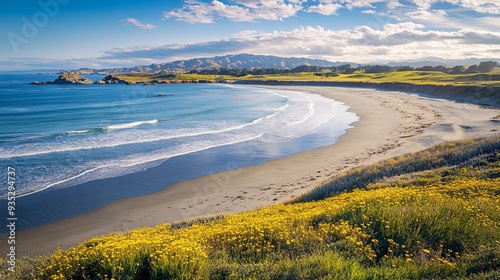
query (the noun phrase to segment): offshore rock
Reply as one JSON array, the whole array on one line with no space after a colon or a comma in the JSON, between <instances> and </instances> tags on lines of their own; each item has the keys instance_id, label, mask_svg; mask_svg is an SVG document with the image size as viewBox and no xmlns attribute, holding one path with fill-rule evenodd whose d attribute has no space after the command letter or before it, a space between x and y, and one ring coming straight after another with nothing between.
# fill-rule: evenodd
<instances>
[{"instance_id":1,"label":"offshore rock","mask_svg":"<svg viewBox=\"0 0 500 280\"><path fill-rule=\"evenodd\" d=\"M78 74L74 73L63 73L56 79L51 83L56 84L93 84L93 81L87 78L83 77Z\"/></svg>"},{"instance_id":2,"label":"offshore rock","mask_svg":"<svg viewBox=\"0 0 500 280\"><path fill-rule=\"evenodd\" d=\"M102 84L129 84L128 82L121 79L113 75L109 74L108 74L100 81L99 81L95 83Z\"/></svg>"}]
</instances>

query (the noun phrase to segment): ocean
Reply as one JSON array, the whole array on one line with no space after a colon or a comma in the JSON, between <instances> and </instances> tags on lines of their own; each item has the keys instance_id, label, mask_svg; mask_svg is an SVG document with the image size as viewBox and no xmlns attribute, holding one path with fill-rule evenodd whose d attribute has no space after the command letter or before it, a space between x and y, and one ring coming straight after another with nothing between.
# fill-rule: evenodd
<instances>
[{"instance_id":1,"label":"ocean","mask_svg":"<svg viewBox=\"0 0 500 280\"><path fill-rule=\"evenodd\" d=\"M256 164L332 144L359 118L353 113L347 111L348 106L334 100L308 93L230 84L176 84L151 86L114 84L110 85L29 85L33 81L52 81L58 76L42 75L0 74L0 166L3 170L0 174L0 196L4 201L7 194L7 168L16 169L16 197L24 222L21 226L25 228L57 220L89 211L117 199L155 192L177 181L190 179L237 167ZM103 76L86 76L95 81ZM0 217L7 215L0 212Z\"/></svg>"}]
</instances>

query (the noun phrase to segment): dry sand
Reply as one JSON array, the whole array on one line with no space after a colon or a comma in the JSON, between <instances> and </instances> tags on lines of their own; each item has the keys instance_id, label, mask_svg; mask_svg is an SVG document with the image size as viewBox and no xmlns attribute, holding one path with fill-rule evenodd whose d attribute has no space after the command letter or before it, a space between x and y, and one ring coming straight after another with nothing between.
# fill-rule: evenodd
<instances>
[{"instance_id":1,"label":"dry sand","mask_svg":"<svg viewBox=\"0 0 500 280\"><path fill-rule=\"evenodd\" d=\"M416 94L360 89L329 87L292 86L277 86L268 88L303 91L318 94L344 102L350 106L350 110L359 116L360 120L340 138L336 144L257 165L231 170L231 163L228 164L228 171L187 181L177 183L157 193L114 202L89 213L16 233L17 255L48 253L58 247L67 248L91 237L138 227L155 225L201 215L238 212L288 200L312 189L320 182L330 176L355 166L369 164L390 157L427 148L444 141L496 134L500 127L500 109L462 103L439 99L427 98ZM5 238L0 245L2 252L6 251Z\"/></svg>"}]
</instances>

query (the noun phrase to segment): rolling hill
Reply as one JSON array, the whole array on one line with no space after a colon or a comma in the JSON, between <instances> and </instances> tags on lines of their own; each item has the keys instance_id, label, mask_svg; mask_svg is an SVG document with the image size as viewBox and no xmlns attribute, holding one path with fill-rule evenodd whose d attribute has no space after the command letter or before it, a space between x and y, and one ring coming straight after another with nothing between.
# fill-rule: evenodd
<instances>
[{"instance_id":1,"label":"rolling hill","mask_svg":"<svg viewBox=\"0 0 500 280\"><path fill-rule=\"evenodd\" d=\"M137 66L129 68L95 69L80 69L74 72L81 74L113 73L118 74L145 73L174 72L176 71L195 70L221 68L235 69L250 68L266 68L291 69L303 65L311 65L325 67L329 67L337 65L345 64L345 62L333 62L325 60L304 58L288 58L273 56L246 54L239 54L235 55L228 55L209 58L196 58L185 60L178 60L171 62L159 64L153 64L145 66Z\"/></svg>"}]
</instances>

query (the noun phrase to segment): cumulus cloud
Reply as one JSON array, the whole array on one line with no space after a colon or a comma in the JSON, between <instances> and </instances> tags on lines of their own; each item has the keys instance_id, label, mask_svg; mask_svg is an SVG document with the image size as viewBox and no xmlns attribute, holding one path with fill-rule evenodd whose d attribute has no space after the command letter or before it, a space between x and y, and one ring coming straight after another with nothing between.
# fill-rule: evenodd
<instances>
[{"instance_id":1,"label":"cumulus cloud","mask_svg":"<svg viewBox=\"0 0 500 280\"><path fill-rule=\"evenodd\" d=\"M375 4L379 3L383 3L390 2L390 0L339 0L339 2L343 3L348 9L359 8L373 8Z\"/></svg>"},{"instance_id":2,"label":"cumulus cloud","mask_svg":"<svg viewBox=\"0 0 500 280\"><path fill-rule=\"evenodd\" d=\"M461 16L453 16L449 15L449 12L442 10L418 10L414 11L406 12L403 17L404 18L423 24L429 28L448 29L454 30L471 28L476 30L495 31L500 30L500 22L497 17L488 16L469 18L464 18Z\"/></svg>"},{"instance_id":3,"label":"cumulus cloud","mask_svg":"<svg viewBox=\"0 0 500 280\"><path fill-rule=\"evenodd\" d=\"M408 17L414 19L420 19L427 20L435 18L442 18L447 15L446 11L442 10L434 10L430 11L424 10L418 10L416 11L408 12L405 14L407 18Z\"/></svg>"},{"instance_id":4,"label":"cumulus cloud","mask_svg":"<svg viewBox=\"0 0 500 280\"><path fill-rule=\"evenodd\" d=\"M321 3L318 5L309 7L307 11L307 12L312 13L317 13L325 15L335 15L337 10L344 7L340 4L336 3L327 3L325 4Z\"/></svg>"},{"instance_id":5,"label":"cumulus cloud","mask_svg":"<svg viewBox=\"0 0 500 280\"><path fill-rule=\"evenodd\" d=\"M500 14L500 1L496 0L412 0L414 4L420 8L420 9L427 10L431 8L433 4L440 2L445 2L457 6L469 9L480 13L495 14Z\"/></svg>"},{"instance_id":6,"label":"cumulus cloud","mask_svg":"<svg viewBox=\"0 0 500 280\"><path fill-rule=\"evenodd\" d=\"M338 30L327 29L320 26L308 26L286 31L264 32L258 32L249 30L236 34L231 37L222 39L197 42L142 46L127 48L117 48L104 52L103 56L96 58L76 59L68 60L32 59L2 61L2 65L6 65L15 70L22 65L27 68L57 68L64 64L66 68L93 67L97 68L145 65L195 57L209 57L220 55L243 53L249 53L290 57L300 57L319 58L335 61L349 61L363 63L397 61L405 61L409 59L425 59L429 57L441 57L449 59L486 58L500 57L500 32L464 28L452 31L430 30L422 24L410 21L397 23L386 24L379 28L375 28L367 26L358 26L353 28Z\"/></svg>"},{"instance_id":7,"label":"cumulus cloud","mask_svg":"<svg viewBox=\"0 0 500 280\"><path fill-rule=\"evenodd\" d=\"M448 3L466 10L471 10L479 13L488 14L500 14L500 1L496 0L408 0L404 1L398 0L185 0L183 7L163 12L163 19L173 19L190 23L212 23L220 19L224 19L235 21L280 20L294 16L300 12L316 13L329 16L337 14L337 10L344 8L349 10L362 9L362 13L367 13L371 14L376 11L383 16L388 16L400 20L404 19L404 14L410 9L420 11L431 11L434 4L439 3Z\"/></svg>"},{"instance_id":8,"label":"cumulus cloud","mask_svg":"<svg viewBox=\"0 0 500 280\"><path fill-rule=\"evenodd\" d=\"M301 56L334 60L365 62L379 61L381 53L392 60L405 59L415 59L429 57L446 57L451 59L466 58L472 48L476 57L496 57L500 41L500 32L465 29L453 31L426 30L423 25L412 22L405 22L395 24L386 24L380 29L376 29L366 26L359 26L351 29L337 30L332 30L321 27L302 27L288 31L248 34L244 36L236 35L230 38L193 43L181 44L170 44L159 46L149 46L125 49L114 49L106 52L104 59L154 59L168 61L180 58L221 55L231 53L245 53L266 54L284 56Z\"/></svg>"},{"instance_id":9,"label":"cumulus cloud","mask_svg":"<svg viewBox=\"0 0 500 280\"><path fill-rule=\"evenodd\" d=\"M156 26L151 24L147 24L143 23L138 20L134 18L129 18L120 21L125 25L132 25L138 27L142 29L152 29L156 28Z\"/></svg>"},{"instance_id":10,"label":"cumulus cloud","mask_svg":"<svg viewBox=\"0 0 500 280\"><path fill-rule=\"evenodd\" d=\"M171 18L190 23L213 23L216 19L225 18L234 21L276 20L279 20L293 16L302 9L301 0L251 0L247 1L237 0L231 2L235 4L226 4L222 1L214 0L210 2L205 2L194 0L188 0L182 8L172 10L163 12L163 18L167 19Z\"/></svg>"},{"instance_id":11,"label":"cumulus cloud","mask_svg":"<svg viewBox=\"0 0 500 280\"><path fill-rule=\"evenodd\" d=\"M317 13L324 15L336 15L337 10L345 7L351 10L355 8L374 8L374 4L379 3L397 3L397 0L295 0L234 0L230 1L218 0L185 0L184 5L180 8L163 12L163 19L177 19L175 20L191 23L212 23L219 19L226 19L234 21L280 20L294 16L299 12Z\"/></svg>"},{"instance_id":12,"label":"cumulus cloud","mask_svg":"<svg viewBox=\"0 0 500 280\"><path fill-rule=\"evenodd\" d=\"M387 0L385 6L381 5L377 5L373 8L361 12L365 14L373 14L380 17L378 22L389 22L393 20L401 22L409 20L423 24L430 29L434 29L457 30L465 28L470 28L480 30L496 31L500 29L500 22L497 17L500 12L500 1L496 0L407 0L403 1L399 0ZM443 2L454 6L443 10L443 6L438 6L435 4L442 4ZM358 1L356 0L334 0L337 1Z\"/></svg>"}]
</instances>

